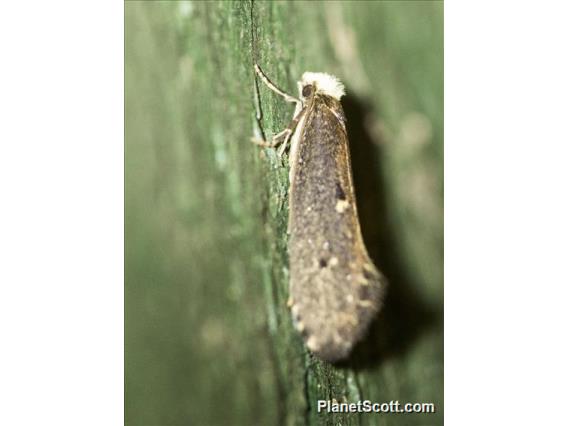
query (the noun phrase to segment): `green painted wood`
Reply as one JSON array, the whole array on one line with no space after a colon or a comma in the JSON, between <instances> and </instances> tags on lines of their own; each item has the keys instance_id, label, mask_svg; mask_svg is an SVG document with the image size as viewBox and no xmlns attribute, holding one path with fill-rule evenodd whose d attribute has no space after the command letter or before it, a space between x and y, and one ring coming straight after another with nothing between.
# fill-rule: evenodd
<instances>
[{"instance_id":1,"label":"green painted wood","mask_svg":"<svg viewBox=\"0 0 568 426\"><path fill-rule=\"evenodd\" d=\"M435 2L246 2L126 2L125 7L125 412L127 425L302 425L438 425L443 423L443 4ZM295 82L304 70L329 72L342 78L349 93L343 104L348 118L356 188L364 237L370 253L391 283L386 306L365 341L347 362L334 366L309 356L293 326L285 303L289 294L286 244L288 160L248 142L259 129L255 116L253 60L286 90L295 91ZM318 414L317 399L419 402L435 402L436 414ZM268 137L288 124L293 108L261 86L262 128Z\"/></svg>"}]
</instances>

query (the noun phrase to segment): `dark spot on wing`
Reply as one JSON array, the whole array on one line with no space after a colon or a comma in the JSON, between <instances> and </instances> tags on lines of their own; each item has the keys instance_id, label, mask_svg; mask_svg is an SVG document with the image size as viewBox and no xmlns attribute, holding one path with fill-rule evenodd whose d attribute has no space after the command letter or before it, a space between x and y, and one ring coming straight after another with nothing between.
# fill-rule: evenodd
<instances>
[{"instance_id":1,"label":"dark spot on wing","mask_svg":"<svg viewBox=\"0 0 568 426\"><path fill-rule=\"evenodd\" d=\"M319 264L321 268L323 268L327 267L327 260L322 258L319 260Z\"/></svg>"},{"instance_id":2,"label":"dark spot on wing","mask_svg":"<svg viewBox=\"0 0 568 426\"><path fill-rule=\"evenodd\" d=\"M371 274L370 272L365 269L363 271L363 276L368 280L374 280L376 278L375 275Z\"/></svg>"},{"instance_id":3,"label":"dark spot on wing","mask_svg":"<svg viewBox=\"0 0 568 426\"><path fill-rule=\"evenodd\" d=\"M340 184L337 181L335 190L336 194L336 198L340 200L345 200L346 198L345 192L344 191Z\"/></svg>"},{"instance_id":4,"label":"dark spot on wing","mask_svg":"<svg viewBox=\"0 0 568 426\"><path fill-rule=\"evenodd\" d=\"M362 300L367 300L371 299L370 285L361 285L361 286L359 289L359 298Z\"/></svg>"}]
</instances>

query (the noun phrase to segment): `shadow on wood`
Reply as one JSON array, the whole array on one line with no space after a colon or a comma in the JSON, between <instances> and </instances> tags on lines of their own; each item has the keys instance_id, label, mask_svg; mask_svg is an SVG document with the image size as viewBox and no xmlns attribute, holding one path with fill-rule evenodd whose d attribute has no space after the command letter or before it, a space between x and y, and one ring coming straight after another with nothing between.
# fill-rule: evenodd
<instances>
[{"instance_id":1,"label":"shadow on wood","mask_svg":"<svg viewBox=\"0 0 568 426\"><path fill-rule=\"evenodd\" d=\"M347 120L355 188L359 215L363 235L369 254L377 267L381 270L388 280L387 293L382 310L372 324L366 338L356 346L352 355L348 360L338 365L338 367L347 367L357 370L375 368L388 357L401 355L424 331L433 326L438 326L442 320L441 314L429 308L412 289L417 284L411 282L399 255L394 227L389 224L385 177L383 165L382 141L369 132L369 118L378 115L367 103L349 94L342 101Z\"/></svg>"}]
</instances>

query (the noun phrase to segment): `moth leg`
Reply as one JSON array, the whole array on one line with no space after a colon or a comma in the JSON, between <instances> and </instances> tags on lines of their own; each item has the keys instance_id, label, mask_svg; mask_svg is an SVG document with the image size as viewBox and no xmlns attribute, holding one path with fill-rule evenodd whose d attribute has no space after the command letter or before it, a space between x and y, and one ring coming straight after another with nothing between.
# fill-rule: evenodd
<instances>
[{"instance_id":1,"label":"moth leg","mask_svg":"<svg viewBox=\"0 0 568 426\"><path fill-rule=\"evenodd\" d=\"M283 142L277 153L278 157L282 157L287 146L291 136L293 132L293 130L289 128L288 128L283 131L286 132L287 132Z\"/></svg>"},{"instance_id":2,"label":"moth leg","mask_svg":"<svg viewBox=\"0 0 568 426\"><path fill-rule=\"evenodd\" d=\"M283 146L286 145L293 131L289 128L284 129L284 130L273 136L271 141L267 141L260 138L256 137L251 138L251 142L262 147L274 148L283 142Z\"/></svg>"},{"instance_id":3,"label":"moth leg","mask_svg":"<svg viewBox=\"0 0 568 426\"><path fill-rule=\"evenodd\" d=\"M257 137L251 138L251 142L263 147L268 147L273 148L277 146L282 143L281 147L278 151L278 155L280 158L283 154L290 139L303 115L303 110L295 117L285 129L274 136L270 142L264 140Z\"/></svg>"},{"instance_id":4,"label":"moth leg","mask_svg":"<svg viewBox=\"0 0 568 426\"><path fill-rule=\"evenodd\" d=\"M255 71L260 78L267 87L271 90L284 98L288 102L298 104L303 104L301 100L293 96L286 93L280 89L273 83L271 82L261 69L258 64L255 63L254 66Z\"/></svg>"}]
</instances>

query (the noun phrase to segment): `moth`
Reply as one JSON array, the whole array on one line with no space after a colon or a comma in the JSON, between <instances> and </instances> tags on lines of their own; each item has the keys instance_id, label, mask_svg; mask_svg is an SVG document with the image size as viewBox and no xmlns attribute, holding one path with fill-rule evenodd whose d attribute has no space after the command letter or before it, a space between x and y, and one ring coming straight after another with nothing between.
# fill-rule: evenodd
<instances>
[{"instance_id":1,"label":"moth","mask_svg":"<svg viewBox=\"0 0 568 426\"><path fill-rule=\"evenodd\" d=\"M365 335L370 323L381 307L387 282L370 259L362 237L357 211L353 182L345 114L339 101L345 93L343 84L334 76L324 73L305 72L298 83L299 97L295 97L284 92L271 82L256 63L255 72L271 90L297 106L290 126L274 136L270 142L257 139L252 141L262 146L275 147L280 144L279 156L290 142L290 148L288 246L290 274L290 298L288 302L295 327L302 335L308 349L321 359L332 362L346 358L356 343Z\"/></svg>"}]
</instances>

